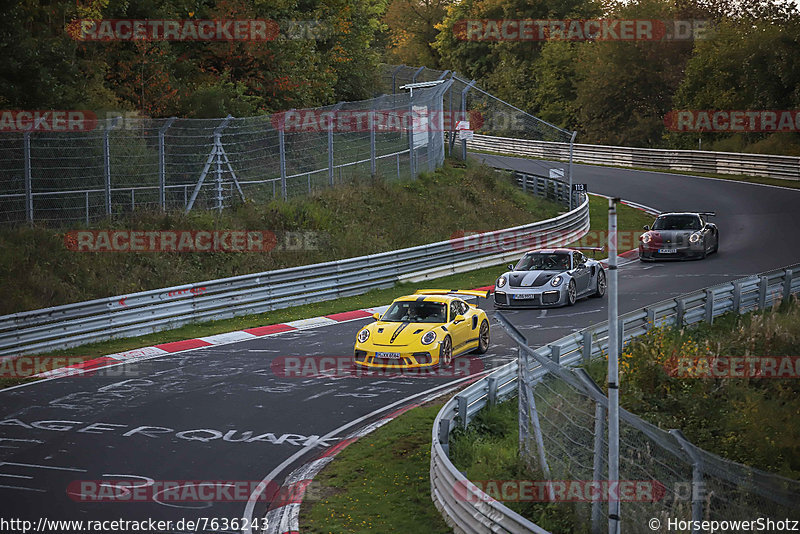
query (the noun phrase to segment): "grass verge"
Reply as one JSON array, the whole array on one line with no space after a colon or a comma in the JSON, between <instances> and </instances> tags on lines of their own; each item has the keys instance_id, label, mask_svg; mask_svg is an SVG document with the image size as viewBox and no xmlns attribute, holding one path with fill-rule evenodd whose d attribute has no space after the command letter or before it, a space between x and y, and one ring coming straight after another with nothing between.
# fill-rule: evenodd
<instances>
[{"instance_id":1,"label":"grass verge","mask_svg":"<svg viewBox=\"0 0 800 534\"><path fill-rule=\"evenodd\" d=\"M300 520L302 531L310 533L393 532L443 534L451 532L431 500L429 472L431 428L436 415L441 408L443 402L436 402L408 412L345 448L315 479L313 494L307 496L301 507Z\"/></svg>"}]
</instances>

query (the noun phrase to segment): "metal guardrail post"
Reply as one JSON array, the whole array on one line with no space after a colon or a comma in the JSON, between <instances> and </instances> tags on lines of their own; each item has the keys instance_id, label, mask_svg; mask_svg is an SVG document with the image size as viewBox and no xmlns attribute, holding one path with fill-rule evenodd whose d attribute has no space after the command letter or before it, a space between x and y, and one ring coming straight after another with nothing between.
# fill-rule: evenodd
<instances>
[{"instance_id":1,"label":"metal guardrail post","mask_svg":"<svg viewBox=\"0 0 800 534\"><path fill-rule=\"evenodd\" d=\"M693 523L692 534L698 534L703 531L699 529L701 523L703 518L703 478L702 463L701 459L695 450L695 446L689 442L683 433L680 430L675 429L668 431L679 443L682 449L686 452L690 459L692 466L692 517Z\"/></svg>"},{"instance_id":2,"label":"metal guardrail post","mask_svg":"<svg viewBox=\"0 0 800 534\"><path fill-rule=\"evenodd\" d=\"M547 345L550 350L550 359L555 363L560 363L561 349L560 345L554 344L556 345Z\"/></svg>"},{"instance_id":3,"label":"metal guardrail post","mask_svg":"<svg viewBox=\"0 0 800 534\"><path fill-rule=\"evenodd\" d=\"M31 129L29 128L24 132L23 137L24 159L24 179L26 214L26 222L33 223L33 204L32 183L31 160L31 142L30 144Z\"/></svg>"},{"instance_id":4,"label":"metal guardrail post","mask_svg":"<svg viewBox=\"0 0 800 534\"><path fill-rule=\"evenodd\" d=\"M714 293L709 289L705 289L705 298L704 307L705 317L705 321L711 324L713 323L714 311Z\"/></svg>"},{"instance_id":5,"label":"metal guardrail post","mask_svg":"<svg viewBox=\"0 0 800 534\"><path fill-rule=\"evenodd\" d=\"M166 208L165 192L166 178L166 167L165 144L165 135L167 130L173 123L176 119L176 117L171 117L167 119L166 123L159 128L158 138L159 150L159 206L163 212Z\"/></svg>"},{"instance_id":6,"label":"metal guardrail post","mask_svg":"<svg viewBox=\"0 0 800 534\"><path fill-rule=\"evenodd\" d=\"M110 131L114 129L119 121L120 117L114 117L114 118L106 120L106 128L104 132L103 143L104 165L105 189L105 207L106 215L110 216L112 211L111 202L111 191L110 146Z\"/></svg>"},{"instance_id":7,"label":"metal guardrail post","mask_svg":"<svg viewBox=\"0 0 800 534\"><path fill-rule=\"evenodd\" d=\"M450 419L445 418L440 420L440 424L438 430L438 438L441 445L444 450L445 454L449 455L449 443L450 423Z\"/></svg>"},{"instance_id":8,"label":"metal guardrail post","mask_svg":"<svg viewBox=\"0 0 800 534\"><path fill-rule=\"evenodd\" d=\"M650 328L655 326L655 310L652 308L646 307L644 308L646 316L646 323L645 327L648 331Z\"/></svg>"},{"instance_id":9,"label":"metal guardrail post","mask_svg":"<svg viewBox=\"0 0 800 534\"><path fill-rule=\"evenodd\" d=\"M733 282L732 304L733 310L736 314L741 313L741 304L742 284L739 282Z\"/></svg>"},{"instance_id":10,"label":"metal guardrail post","mask_svg":"<svg viewBox=\"0 0 800 534\"><path fill-rule=\"evenodd\" d=\"M463 430L467 428L468 424L467 409L468 411L467 397L458 394L457 399L458 411L458 415L461 420Z\"/></svg>"},{"instance_id":11,"label":"metal guardrail post","mask_svg":"<svg viewBox=\"0 0 800 534\"><path fill-rule=\"evenodd\" d=\"M675 326L679 329L683 327L685 310L685 301L681 298L675 299L676 305L676 313Z\"/></svg>"},{"instance_id":12,"label":"metal guardrail post","mask_svg":"<svg viewBox=\"0 0 800 534\"><path fill-rule=\"evenodd\" d=\"M497 396L497 378L494 376L488 376L487 379L487 384L488 388L487 393L487 401L490 406L494 406L496 404Z\"/></svg>"},{"instance_id":13,"label":"metal guardrail post","mask_svg":"<svg viewBox=\"0 0 800 534\"><path fill-rule=\"evenodd\" d=\"M758 306L759 310L764 310L766 307L766 299L768 284L768 280L766 276L761 276L760 279L758 289Z\"/></svg>"},{"instance_id":14,"label":"metal guardrail post","mask_svg":"<svg viewBox=\"0 0 800 534\"><path fill-rule=\"evenodd\" d=\"M783 282L783 287L782 300L785 302L789 302L791 299L791 286L793 278L793 269L786 269L784 273Z\"/></svg>"},{"instance_id":15,"label":"metal guardrail post","mask_svg":"<svg viewBox=\"0 0 800 534\"><path fill-rule=\"evenodd\" d=\"M588 329L584 329L582 336L582 358L584 363L588 364L591 360L592 348L592 334L591 330L587 328Z\"/></svg>"}]
</instances>

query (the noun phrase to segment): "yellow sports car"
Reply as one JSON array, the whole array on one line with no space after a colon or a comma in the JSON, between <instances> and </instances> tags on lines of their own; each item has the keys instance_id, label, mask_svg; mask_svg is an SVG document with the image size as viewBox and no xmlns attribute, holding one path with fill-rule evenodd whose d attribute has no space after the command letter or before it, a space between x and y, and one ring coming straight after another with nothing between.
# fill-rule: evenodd
<instances>
[{"instance_id":1,"label":"yellow sports car","mask_svg":"<svg viewBox=\"0 0 800 534\"><path fill-rule=\"evenodd\" d=\"M487 298L489 291L431 290L419 290L415 294L395 299L383 315L374 314L376 321L362 328L356 336L355 353L355 364L362 367L403 368L448 367L454 357L472 350L480 354L488 351L490 336L490 326L486 313L474 304L465 302L459 295L477 296Z\"/></svg>"}]
</instances>

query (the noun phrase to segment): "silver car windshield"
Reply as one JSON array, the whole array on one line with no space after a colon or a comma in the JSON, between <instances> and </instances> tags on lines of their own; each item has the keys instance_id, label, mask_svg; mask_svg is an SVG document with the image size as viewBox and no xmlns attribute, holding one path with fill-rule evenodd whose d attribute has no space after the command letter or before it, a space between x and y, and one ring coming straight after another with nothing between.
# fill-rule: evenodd
<instances>
[{"instance_id":1,"label":"silver car windshield","mask_svg":"<svg viewBox=\"0 0 800 534\"><path fill-rule=\"evenodd\" d=\"M382 321L397 322L411 322L442 323L446 322L446 315L447 310L445 304L436 302L414 301L400 301L393 303L387 311L381 318Z\"/></svg>"},{"instance_id":2,"label":"silver car windshield","mask_svg":"<svg viewBox=\"0 0 800 534\"><path fill-rule=\"evenodd\" d=\"M700 219L696 216L692 215L669 215L658 217L654 223L652 229L655 230L697 230L701 229Z\"/></svg>"},{"instance_id":3,"label":"silver car windshield","mask_svg":"<svg viewBox=\"0 0 800 534\"><path fill-rule=\"evenodd\" d=\"M519 262L514 269L520 271L541 270L546 270L565 271L570 269L570 261L569 254L563 253L528 253Z\"/></svg>"}]
</instances>

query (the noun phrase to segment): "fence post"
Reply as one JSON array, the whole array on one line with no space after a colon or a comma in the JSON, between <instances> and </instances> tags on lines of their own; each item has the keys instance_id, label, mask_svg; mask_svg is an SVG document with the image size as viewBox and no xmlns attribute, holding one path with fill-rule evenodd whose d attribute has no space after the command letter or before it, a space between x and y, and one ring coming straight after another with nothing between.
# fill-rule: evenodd
<instances>
[{"instance_id":1,"label":"fence post","mask_svg":"<svg viewBox=\"0 0 800 534\"><path fill-rule=\"evenodd\" d=\"M104 152L104 165L105 187L105 201L106 215L111 216L111 180L110 157L110 131L115 128L120 117L114 117L114 118L106 120L106 128L104 132L103 144ZM111 123L109 127L109 122Z\"/></svg>"},{"instance_id":2,"label":"fence post","mask_svg":"<svg viewBox=\"0 0 800 534\"><path fill-rule=\"evenodd\" d=\"M328 168L329 186L334 187L334 164L333 141L333 128L336 121L332 119L329 124L327 141L328 149ZM336 112L340 109L344 102L339 102L331 109L333 116L335 116Z\"/></svg>"},{"instance_id":3,"label":"fence post","mask_svg":"<svg viewBox=\"0 0 800 534\"><path fill-rule=\"evenodd\" d=\"M764 310L766 307L766 299L768 283L768 280L766 276L761 276L760 278L758 290L759 290L758 300L758 304L759 310Z\"/></svg>"},{"instance_id":4,"label":"fence post","mask_svg":"<svg viewBox=\"0 0 800 534\"><path fill-rule=\"evenodd\" d=\"M550 360L557 364L560 364L561 347L560 345L547 345L550 350Z\"/></svg>"},{"instance_id":5,"label":"fence post","mask_svg":"<svg viewBox=\"0 0 800 534\"><path fill-rule=\"evenodd\" d=\"M24 165L25 181L26 217L27 222L32 223L33 221L33 204L32 183L31 160L31 146L30 142L31 130L30 128L23 133L24 157Z\"/></svg>"},{"instance_id":6,"label":"fence post","mask_svg":"<svg viewBox=\"0 0 800 534\"><path fill-rule=\"evenodd\" d=\"M655 327L655 311L651 308L645 307L646 319L646 330L650 330L651 326Z\"/></svg>"},{"instance_id":7,"label":"fence post","mask_svg":"<svg viewBox=\"0 0 800 534\"><path fill-rule=\"evenodd\" d=\"M423 71L424 71L425 67L423 66L422 66L415 72L412 78L412 83L416 83L417 76Z\"/></svg>"},{"instance_id":8,"label":"fence post","mask_svg":"<svg viewBox=\"0 0 800 534\"><path fill-rule=\"evenodd\" d=\"M440 420L440 424L438 430L438 437L440 444L444 450L445 454L449 456L449 441L450 419L444 419Z\"/></svg>"},{"instance_id":9,"label":"fence post","mask_svg":"<svg viewBox=\"0 0 800 534\"><path fill-rule=\"evenodd\" d=\"M714 293L709 289L705 289L705 321L711 324L713 323L714 309Z\"/></svg>"},{"instance_id":10,"label":"fence post","mask_svg":"<svg viewBox=\"0 0 800 534\"><path fill-rule=\"evenodd\" d=\"M786 269L784 273L783 282L783 294L782 298L784 302L789 302L791 299L791 287L793 276L793 269Z\"/></svg>"},{"instance_id":11,"label":"fence post","mask_svg":"<svg viewBox=\"0 0 800 534\"><path fill-rule=\"evenodd\" d=\"M688 455L692 463L692 506L693 534L701 532L699 526L703 518L703 478L702 463L701 459L695 450L694 445L689 442L680 430L674 429L669 431L679 443L681 447Z\"/></svg>"},{"instance_id":12,"label":"fence post","mask_svg":"<svg viewBox=\"0 0 800 534\"><path fill-rule=\"evenodd\" d=\"M374 109L369 111L370 144L370 169L371 175L374 179L376 175L376 136L374 120ZM373 107L376 105L373 101Z\"/></svg>"},{"instance_id":13,"label":"fence post","mask_svg":"<svg viewBox=\"0 0 800 534\"><path fill-rule=\"evenodd\" d=\"M679 328L679 329L683 327L683 323L685 310L685 303L683 299L679 298L675 299L676 305L676 315L675 326Z\"/></svg>"},{"instance_id":14,"label":"fence post","mask_svg":"<svg viewBox=\"0 0 800 534\"><path fill-rule=\"evenodd\" d=\"M523 173L519 173L521 177L523 193L527 194L527 175Z\"/></svg>"},{"instance_id":15,"label":"fence post","mask_svg":"<svg viewBox=\"0 0 800 534\"><path fill-rule=\"evenodd\" d=\"M285 202L287 199L287 185L286 170L285 147L285 140L283 128L278 130L279 150L280 169L281 187L282 198Z\"/></svg>"},{"instance_id":16,"label":"fence post","mask_svg":"<svg viewBox=\"0 0 800 534\"><path fill-rule=\"evenodd\" d=\"M158 140L159 144L159 206L163 212L166 208L165 197L166 175L165 146L165 135L167 130L177 118L175 117L171 117L167 119L166 123L159 128Z\"/></svg>"},{"instance_id":17,"label":"fence post","mask_svg":"<svg viewBox=\"0 0 800 534\"><path fill-rule=\"evenodd\" d=\"M603 392L591 378L585 369L573 369L574 373L582 383L590 397L595 401L595 416L593 452L593 481L597 482L601 482L607 478L603 476L604 471L603 466L603 460L605 456L603 448L605 428L605 407L601 401L605 396ZM603 517L602 504L601 500L594 498L591 509L591 530L592 534L599 534L604 531L605 522Z\"/></svg>"},{"instance_id":18,"label":"fence post","mask_svg":"<svg viewBox=\"0 0 800 534\"><path fill-rule=\"evenodd\" d=\"M573 153L574 141L577 135L577 131L573 131L571 137L569 145L569 157L568 170L569 192L569 211L573 210L573 196L572 192L573 178Z\"/></svg>"},{"instance_id":19,"label":"fence post","mask_svg":"<svg viewBox=\"0 0 800 534\"><path fill-rule=\"evenodd\" d=\"M520 418L525 412L527 420L533 425L534 437L536 442L540 468L546 480L551 482L551 475L546 456L543 440L543 434L541 428L535 401L535 397L528 370L528 361L527 346L519 345L518 372L518 386L525 394L517 394L520 399L520 404L524 404L524 412L520 410ZM549 499L553 499L553 487L548 483L548 487ZM520 440L523 440L523 432L520 428Z\"/></svg>"},{"instance_id":20,"label":"fence post","mask_svg":"<svg viewBox=\"0 0 800 534\"><path fill-rule=\"evenodd\" d=\"M392 74L392 94L396 94L396 79L397 73L406 65L400 65L395 68Z\"/></svg>"},{"instance_id":21,"label":"fence post","mask_svg":"<svg viewBox=\"0 0 800 534\"><path fill-rule=\"evenodd\" d=\"M471 86L475 84L475 80L473 79L468 83L462 91L461 104L461 118L464 119L466 118L466 102L467 94ZM462 160L467 160L467 143L466 139L461 140L462 146Z\"/></svg>"}]
</instances>

